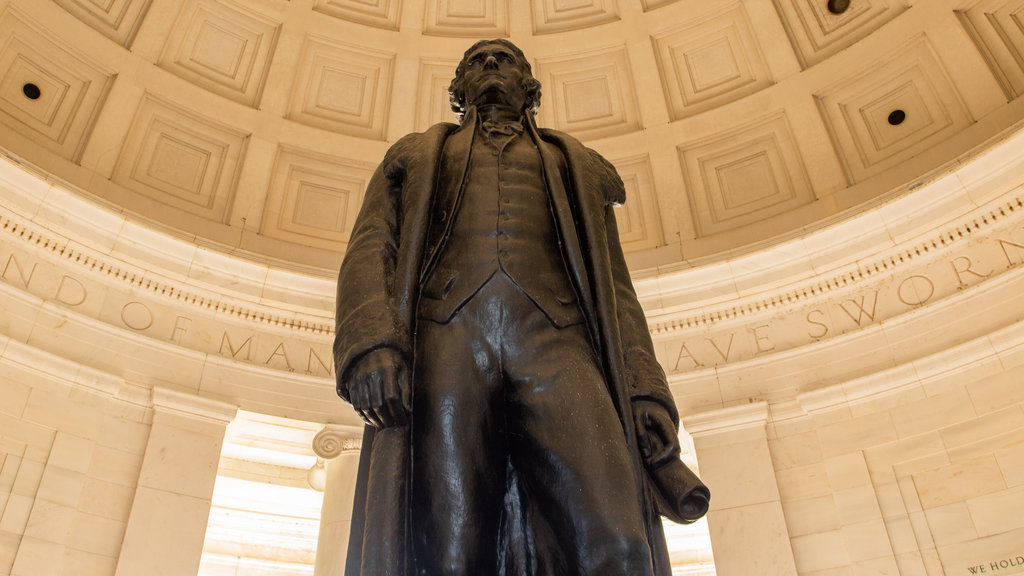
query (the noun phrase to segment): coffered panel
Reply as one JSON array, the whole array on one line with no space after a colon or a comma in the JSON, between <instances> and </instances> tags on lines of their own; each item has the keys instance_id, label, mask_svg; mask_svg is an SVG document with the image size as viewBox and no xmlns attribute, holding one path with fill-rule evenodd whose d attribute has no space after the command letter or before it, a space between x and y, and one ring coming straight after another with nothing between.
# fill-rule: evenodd
<instances>
[{"instance_id":1,"label":"coffered panel","mask_svg":"<svg viewBox=\"0 0 1024 576\"><path fill-rule=\"evenodd\" d=\"M625 47L617 47L596 52L564 58L542 60L538 62L537 76L544 86L543 98L540 110L545 120L542 124L571 133L581 139L606 137L641 130L641 124L634 84Z\"/></svg>"},{"instance_id":2,"label":"coffered panel","mask_svg":"<svg viewBox=\"0 0 1024 576\"><path fill-rule=\"evenodd\" d=\"M401 7L401 0L315 0L314 9L322 13L356 23L392 30L398 30Z\"/></svg>"},{"instance_id":3,"label":"coffered panel","mask_svg":"<svg viewBox=\"0 0 1024 576\"><path fill-rule=\"evenodd\" d=\"M814 95L850 179L858 181L891 167L950 137L970 125L972 120L926 37L920 36L882 61L873 63L839 84Z\"/></svg>"},{"instance_id":4,"label":"coffered panel","mask_svg":"<svg viewBox=\"0 0 1024 576\"><path fill-rule=\"evenodd\" d=\"M97 31L123 46L129 47L150 5L152 0L52 0L57 4Z\"/></svg>"},{"instance_id":5,"label":"coffered panel","mask_svg":"<svg viewBox=\"0 0 1024 576\"><path fill-rule=\"evenodd\" d=\"M1024 94L1024 0L983 0L964 10L957 11L958 16L985 58L1006 94L1011 99Z\"/></svg>"},{"instance_id":6,"label":"coffered panel","mask_svg":"<svg viewBox=\"0 0 1024 576\"><path fill-rule=\"evenodd\" d=\"M839 4L848 6L839 13L833 13L828 7L830 3L823 0L773 0L787 30L798 56L805 67L815 64L858 41L875 30L907 8L904 0L858 0Z\"/></svg>"},{"instance_id":7,"label":"coffered panel","mask_svg":"<svg viewBox=\"0 0 1024 576\"><path fill-rule=\"evenodd\" d=\"M771 85L770 74L742 4L736 4L726 10L673 28L652 37L660 73L673 119L679 119L742 97Z\"/></svg>"},{"instance_id":8,"label":"coffered panel","mask_svg":"<svg viewBox=\"0 0 1024 576\"><path fill-rule=\"evenodd\" d=\"M302 50L288 114L289 119L318 128L360 137L383 140L390 101L395 54L337 43L325 38L308 37Z\"/></svg>"},{"instance_id":9,"label":"coffered panel","mask_svg":"<svg viewBox=\"0 0 1024 576\"><path fill-rule=\"evenodd\" d=\"M619 12L617 0L532 0L533 29L535 34L545 34L591 27L609 22L617 21L619 17Z\"/></svg>"},{"instance_id":10,"label":"coffered panel","mask_svg":"<svg viewBox=\"0 0 1024 576\"><path fill-rule=\"evenodd\" d=\"M185 109L148 93L137 111L112 177L113 181L151 199L186 212L219 222L226 221L248 139L248 134L210 118Z\"/></svg>"},{"instance_id":11,"label":"coffered panel","mask_svg":"<svg viewBox=\"0 0 1024 576\"><path fill-rule=\"evenodd\" d=\"M660 212L654 187L654 178L649 156L644 155L614 160L613 162L625 186L626 192L626 203L615 208L619 237L625 253L657 247L664 243L660 221Z\"/></svg>"},{"instance_id":12,"label":"coffered panel","mask_svg":"<svg viewBox=\"0 0 1024 576\"><path fill-rule=\"evenodd\" d=\"M430 35L466 37L508 37L508 0L427 0L423 32Z\"/></svg>"},{"instance_id":13,"label":"coffered panel","mask_svg":"<svg viewBox=\"0 0 1024 576\"><path fill-rule=\"evenodd\" d=\"M344 250L361 203L363 193L375 167L371 165L290 147L281 146L272 173L270 187L260 232L268 236L301 244L333 250Z\"/></svg>"},{"instance_id":14,"label":"coffered panel","mask_svg":"<svg viewBox=\"0 0 1024 576\"><path fill-rule=\"evenodd\" d=\"M231 99L253 107L258 105L281 26L277 21L250 9L221 0L192 0L182 8L159 62L160 66L206 89Z\"/></svg>"},{"instance_id":15,"label":"coffered panel","mask_svg":"<svg viewBox=\"0 0 1024 576\"><path fill-rule=\"evenodd\" d=\"M416 130L421 131L438 122L452 122L456 119L451 109L448 88L454 76L454 72L458 64L458 60L423 60L420 65L417 94Z\"/></svg>"},{"instance_id":16,"label":"coffered panel","mask_svg":"<svg viewBox=\"0 0 1024 576\"><path fill-rule=\"evenodd\" d=\"M679 0L641 0L641 6L645 12L671 4Z\"/></svg>"},{"instance_id":17,"label":"coffered panel","mask_svg":"<svg viewBox=\"0 0 1024 576\"><path fill-rule=\"evenodd\" d=\"M10 7L0 18L0 122L6 128L0 132L0 143L9 143L8 130L28 138L66 159L78 161L115 75L81 56L79 52L67 47L43 27Z\"/></svg>"},{"instance_id":18,"label":"coffered panel","mask_svg":"<svg viewBox=\"0 0 1024 576\"><path fill-rule=\"evenodd\" d=\"M812 202L814 198L805 166L785 115L779 113L765 119L700 140L680 146L679 152L696 229L700 237L733 229L774 216Z\"/></svg>"}]
</instances>

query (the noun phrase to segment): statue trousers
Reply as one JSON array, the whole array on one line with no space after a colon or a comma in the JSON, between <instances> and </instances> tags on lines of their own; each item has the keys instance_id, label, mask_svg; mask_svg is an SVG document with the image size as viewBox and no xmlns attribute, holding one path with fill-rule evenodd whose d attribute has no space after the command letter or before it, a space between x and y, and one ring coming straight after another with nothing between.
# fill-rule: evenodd
<instances>
[{"instance_id":1,"label":"statue trousers","mask_svg":"<svg viewBox=\"0 0 1024 576\"><path fill-rule=\"evenodd\" d=\"M412 429L412 542L416 575L523 576L508 572L509 565L526 575L646 576L653 572L634 478L618 416L607 391L598 360L582 323L557 329L505 273L499 269L447 323L418 320ZM507 555L518 554L518 560L510 562Z\"/></svg>"}]
</instances>

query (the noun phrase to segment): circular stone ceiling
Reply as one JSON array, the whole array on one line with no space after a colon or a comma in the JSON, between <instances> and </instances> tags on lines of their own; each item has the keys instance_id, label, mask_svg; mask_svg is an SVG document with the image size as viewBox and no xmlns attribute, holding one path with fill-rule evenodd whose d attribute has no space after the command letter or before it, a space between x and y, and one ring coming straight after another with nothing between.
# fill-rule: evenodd
<instances>
[{"instance_id":1,"label":"circular stone ceiling","mask_svg":"<svg viewBox=\"0 0 1024 576\"><path fill-rule=\"evenodd\" d=\"M544 89L539 124L572 133L614 162L625 182L629 201L620 210L620 231L632 269L665 269L707 262L799 234L916 186L920 180L996 139L1024 116L1018 96L1024 89L1024 35L1013 23L1024 2L857 0L850 2L794 0L246 0L12 0L0 2L0 144L10 156L134 218L213 249L322 276L335 273L367 181L390 143L407 133L451 118L446 89L461 53L477 38L508 37L525 50Z\"/></svg>"}]
</instances>

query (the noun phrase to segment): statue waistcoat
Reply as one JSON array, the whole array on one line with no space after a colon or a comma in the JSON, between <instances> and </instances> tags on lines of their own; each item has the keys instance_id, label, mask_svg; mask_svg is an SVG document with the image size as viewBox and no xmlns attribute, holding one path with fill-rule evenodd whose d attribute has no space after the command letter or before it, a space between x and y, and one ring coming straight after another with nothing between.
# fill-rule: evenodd
<instances>
[{"instance_id":1,"label":"statue waistcoat","mask_svg":"<svg viewBox=\"0 0 1024 576\"><path fill-rule=\"evenodd\" d=\"M583 321L574 290L567 274L553 217L539 152L528 134L506 137L488 137L478 125L470 150L469 165L461 183L462 189L456 214L436 262L421 288L418 316L438 322L446 322L495 274L504 274L531 299L555 326L563 327ZM453 182L451 175L441 174L438 182ZM441 166L458 166L458 162L444 161ZM444 154L458 154L458 150L446 149ZM448 208L435 205L435 211Z\"/></svg>"}]
</instances>

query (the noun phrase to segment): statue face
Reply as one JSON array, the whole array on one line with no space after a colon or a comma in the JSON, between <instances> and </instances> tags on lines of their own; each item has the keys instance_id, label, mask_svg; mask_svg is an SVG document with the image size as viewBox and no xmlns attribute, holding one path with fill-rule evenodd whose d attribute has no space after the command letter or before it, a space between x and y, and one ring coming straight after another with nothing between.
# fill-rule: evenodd
<instances>
[{"instance_id":1,"label":"statue face","mask_svg":"<svg viewBox=\"0 0 1024 576\"><path fill-rule=\"evenodd\" d=\"M466 104L477 106L495 104L512 107L521 111L525 104L526 98L523 88L525 71L514 53L500 44L485 44L473 51L466 59L464 74L464 89Z\"/></svg>"}]
</instances>

